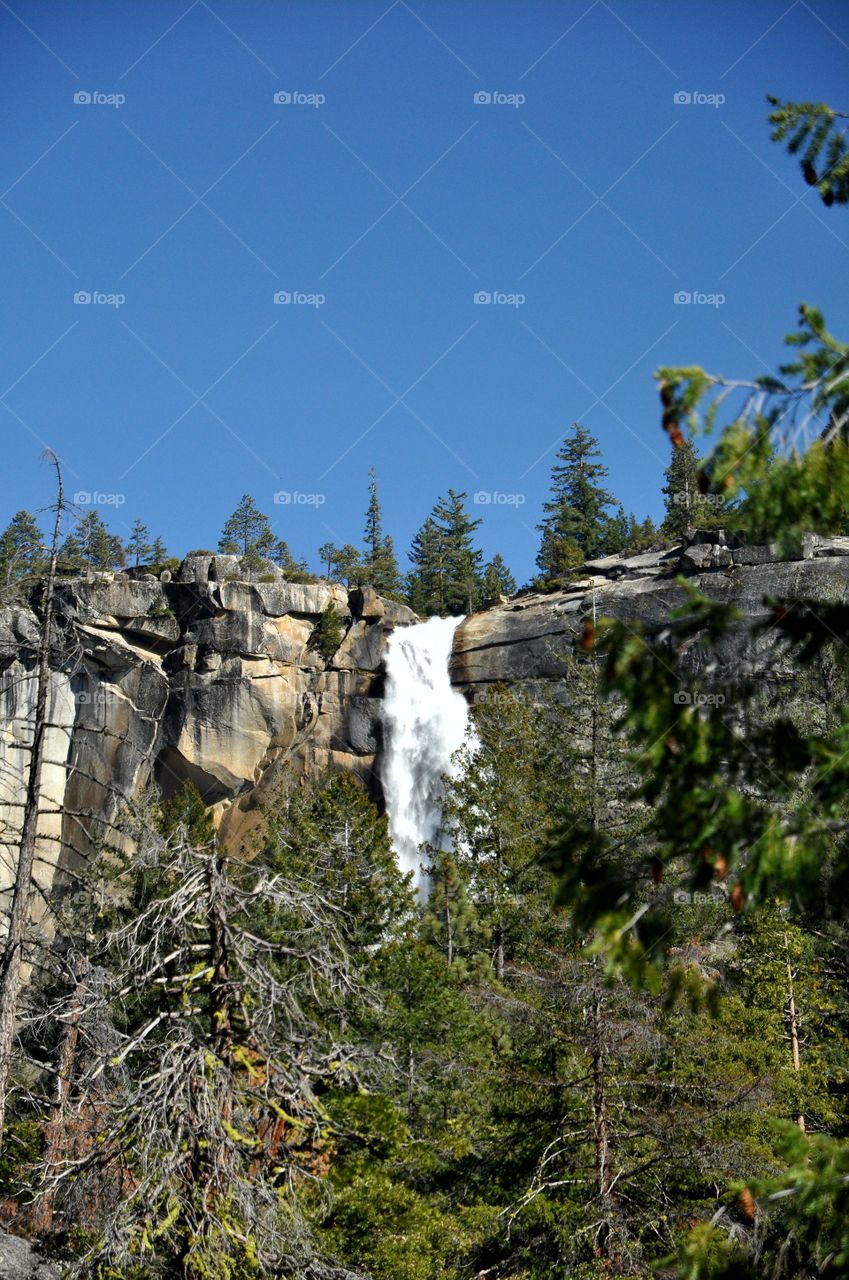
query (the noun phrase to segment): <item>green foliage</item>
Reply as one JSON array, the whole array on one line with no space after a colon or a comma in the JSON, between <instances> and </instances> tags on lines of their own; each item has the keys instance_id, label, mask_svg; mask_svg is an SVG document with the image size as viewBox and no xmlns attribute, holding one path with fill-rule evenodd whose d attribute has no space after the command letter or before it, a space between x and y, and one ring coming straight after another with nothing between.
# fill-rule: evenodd
<instances>
[{"instance_id":1,"label":"green foliage","mask_svg":"<svg viewBox=\"0 0 849 1280\"><path fill-rule=\"evenodd\" d=\"M313 635L311 642L324 659L329 662L338 649L345 635L345 629L341 618L332 599L330 599L321 614Z\"/></svg>"},{"instance_id":2,"label":"green foliage","mask_svg":"<svg viewBox=\"0 0 849 1280\"><path fill-rule=\"evenodd\" d=\"M439 499L413 541L409 557L412 565L407 581L407 590L410 606L421 616L456 616L473 612L480 604L482 553L475 545L474 536L482 520L470 518L465 507L467 494L449 489L447 496Z\"/></svg>"},{"instance_id":3,"label":"green foliage","mask_svg":"<svg viewBox=\"0 0 849 1280\"><path fill-rule=\"evenodd\" d=\"M327 567L327 577L336 580L344 582L350 586L358 584L364 575L363 567L360 554L354 546L349 544L339 547L332 543L325 543L319 549L319 557Z\"/></svg>"},{"instance_id":4,"label":"green foliage","mask_svg":"<svg viewBox=\"0 0 849 1280\"><path fill-rule=\"evenodd\" d=\"M383 534L383 516L378 494L376 470L372 467L369 474L369 498L364 535L365 545L362 560L363 573L366 579L378 592L393 595L401 591L401 578L391 536Z\"/></svg>"},{"instance_id":5,"label":"green foliage","mask_svg":"<svg viewBox=\"0 0 849 1280\"><path fill-rule=\"evenodd\" d=\"M219 552L241 556L244 568L257 568L265 557L270 557L279 550L281 545L271 529L270 521L258 508L253 498L245 493L234 512L225 523L218 545Z\"/></svg>"},{"instance_id":6,"label":"green foliage","mask_svg":"<svg viewBox=\"0 0 849 1280\"><path fill-rule=\"evenodd\" d=\"M837 122L848 120L847 113L835 110L824 103L782 101L770 94L767 99L774 109L769 116L769 122L773 126L772 141L785 142L789 154L798 156L804 180L809 185L816 186L824 204L828 206L849 203L849 146L846 139L847 127Z\"/></svg>"},{"instance_id":7,"label":"green foliage","mask_svg":"<svg viewBox=\"0 0 849 1280\"><path fill-rule=\"evenodd\" d=\"M496 553L494 557L485 566L481 581L481 600L484 605L497 599L501 596L512 596L516 591L516 581L500 554Z\"/></svg>"},{"instance_id":8,"label":"green foliage","mask_svg":"<svg viewBox=\"0 0 849 1280\"><path fill-rule=\"evenodd\" d=\"M0 536L0 591L6 596L25 592L46 569L47 562L42 533L34 516L25 510L19 510Z\"/></svg>"},{"instance_id":9,"label":"green foliage","mask_svg":"<svg viewBox=\"0 0 849 1280\"><path fill-rule=\"evenodd\" d=\"M599 483L607 477L607 469L599 460L601 455L598 442L583 425L575 423L565 438L551 472L551 497L544 507L545 516L539 527L542 537L537 563L543 577L554 578L562 576L584 560L613 553L622 549L626 538L625 517L621 509L613 518L607 512L614 502L613 496Z\"/></svg>"}]
</instances>

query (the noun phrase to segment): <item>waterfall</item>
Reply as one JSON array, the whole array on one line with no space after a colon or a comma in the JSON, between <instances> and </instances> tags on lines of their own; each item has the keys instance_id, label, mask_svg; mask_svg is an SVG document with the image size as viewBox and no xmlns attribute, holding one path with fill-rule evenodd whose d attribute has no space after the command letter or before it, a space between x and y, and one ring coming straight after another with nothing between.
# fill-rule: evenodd
<instances>
[{"instance_id":1,"label":"waterfall","mask_svg":"<svg viewBox=\"0 0 849 1280\"><path fill-rule=\"evenodd\" d=\"M386 659L387 678L383 709L385 748L381 776L389 817L390 833L402 871L412 871L420 894L425 891L419 847L424 842L437 843L441 827L442 776L451 771L451 756L463 743L469 716L465 698L451 686L448 669L454 633L462 619L434 617L418 625L397 628L389 638Z\"/></svg>"}]
</instances>

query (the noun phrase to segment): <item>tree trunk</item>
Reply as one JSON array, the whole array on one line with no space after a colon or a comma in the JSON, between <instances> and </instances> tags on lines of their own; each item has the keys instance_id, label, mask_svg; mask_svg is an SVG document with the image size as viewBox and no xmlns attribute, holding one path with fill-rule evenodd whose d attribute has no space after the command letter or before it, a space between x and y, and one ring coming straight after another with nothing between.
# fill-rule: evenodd
<instances>
[{"instance_id":1,"label":"tree trunk","mask_svg":"<svg viewBox=\"0 0 849 1280\"><path fill-rule=\"evenodd\" d=\"M788 988L788 1000L787 1013L793 1069L798 1075L801 1071L798 1020L795 998L794 981L795 976L792 968L787 935L785 930L784 939ZM805 1115L800 1111L797 1116L796 1123L803 1133L806 1129Z\"/></svg>"},{"instance_id":2,"label":"tree trunk","mask_svg":"<svg viewBox=\"0 0 849 1280\"><path fill-rule=\"evenodd\" d=\"M64 506L62 473L58 458L49 451L46 456L56 468L58 491L50 561L45 588L41 632L39 642L34 730L20 843L4 953L0 965L0 1145L2 1145L6 1102L22 975L25 933L30 919L41 780L44 753L50 671L49 658L56 567Z\"/></svg>"},{"instance_id":3,"label":"tree trunk","mask_svg":"<svg viewBox=\"0 0 849 1280\"><path fill-rule=\"evenodd\" d=\"M68 1105L80 1031L80 1024L88 982L88 961L83 958L78 968L71 1007L65 1020L58 1054L55 1099L44 1133L45 1148L43 1158L45 1177L49 1178L60 1166L68 1145L67 1125ZM36 1204L33 1214L33 1228L38 1235L51 1229L54 1213L55 1187L49 1185Z\"/></svg>"},{"instance_id":4,"label":"tree trunk","mask_svg":"<svg viewBox=\"0 0 849 1280\"><path fill-rule=\"evenodd\" d=\"M606 1083L606 1070L602 1029L603 1021L603 1003L601 994L594 977L592 1016L591 1058L593 1087L592 1102L596 1181L596 1187L600 1210L601 1220L596 1236L596 1249L600 1257L609 1259L611 1248L612 1187L613 1179L612 1158L610 1145L609 1118Z\"/></svg>"}]
</instances>

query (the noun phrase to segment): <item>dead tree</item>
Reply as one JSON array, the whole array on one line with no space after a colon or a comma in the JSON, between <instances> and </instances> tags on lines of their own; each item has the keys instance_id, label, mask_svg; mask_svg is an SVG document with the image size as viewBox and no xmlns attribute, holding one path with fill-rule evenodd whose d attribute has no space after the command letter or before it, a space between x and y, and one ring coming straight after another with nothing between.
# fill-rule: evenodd
<instances>
[{"instance_id":1,"label":"dead tree","mask_svg":"<svg viewBox=\"0 0 849 1280\"><path fill-rule=\"evenodd\" d=\"M59 459L49 449L44 456L55 468L57 480L57 497L50 558L42 603L42 615L37 657L36 701L31 752L21 834L3 955L0 961L0 1144L2 1139L25 953L25 937L30 920L39 815L39 805L46 736L50 669L49 663L53 618L54 589L64 503L63 479Z\"/></svg>"}]
</instances>

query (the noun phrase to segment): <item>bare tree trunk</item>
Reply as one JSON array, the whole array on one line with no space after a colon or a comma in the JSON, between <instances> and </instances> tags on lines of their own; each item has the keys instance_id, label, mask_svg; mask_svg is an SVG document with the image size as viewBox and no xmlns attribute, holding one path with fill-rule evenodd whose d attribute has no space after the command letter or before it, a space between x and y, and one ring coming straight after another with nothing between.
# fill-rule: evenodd
<instances>
[{"instance_id":1,"label":"bare tree trunk","mask_svg":"<svg viewBox=\"0 0 849 1280\"><path fill-rule=\"evenodd\" d=\"M35 720L23 822L4 953L0 965L0 1146L2 1143L6 1102L24 958L24 937L30 919L41 779L44 754L49 683L49 659L55 579L64 503L62 474L59 460L50 450L45 455L55 468L57 476L57 500L50 561L45 588L41 633L39 642Z\"/></svg>"},{"instance_id":2,"label":"bare tree trunk","mask_svg":"<svg viewBox=\"0 0 849 1280\"><path fill-rule=\"evenodd\" d=\"M600 1258L610 1257L611 1239L611 1222L613 1170L609 1128L609 1117L606 1082L606 1069L602 1029L603 1017L603 1006L602 997L594 976L592 1016L593 1026L591 1045L591 1054L593 1089L592 1102L596 1179L596 1189L600 1207L601 1221L596 1237L596 1247Z\"/></svg>"},{"instance_id":3,"label":"bare tree trunk","mask_svg":"<svg viewBox=\"0 0 849 1280\"><path fill-rule=\"evenodd\" d=\"M784 936L784 941L788 987L788 1001L787 1014L793 1069L798 1075L801 1071L800 1052L797 1009L796 1008L794 982L795 975L791 963L788 940L786 930ZM801 1131L806 1132L805 1115L800 1111L797 1117L797 1124Z\"/></svg>"},{"instance_id":4,"label":"bare tree trunk","mask_svg":"<svg viewBox=\"0 0 849 1280\"><path fill-rule=\"evenodd\" d=\"M60 1167L67 1144L67 1119L72 1077L76 1060L81 1021L88 981L88 962L84 958L78 969L71 1007L65 1020L58 1056L55 1098L50 1117L44 1129L45 1149L42 1157L46 1181ZM54 1217L55 1185L49 1181L47 1188L38 1201L33 1214L33 1225L37 1234L49 1231Z\"/></svg>"}]
</instances>

